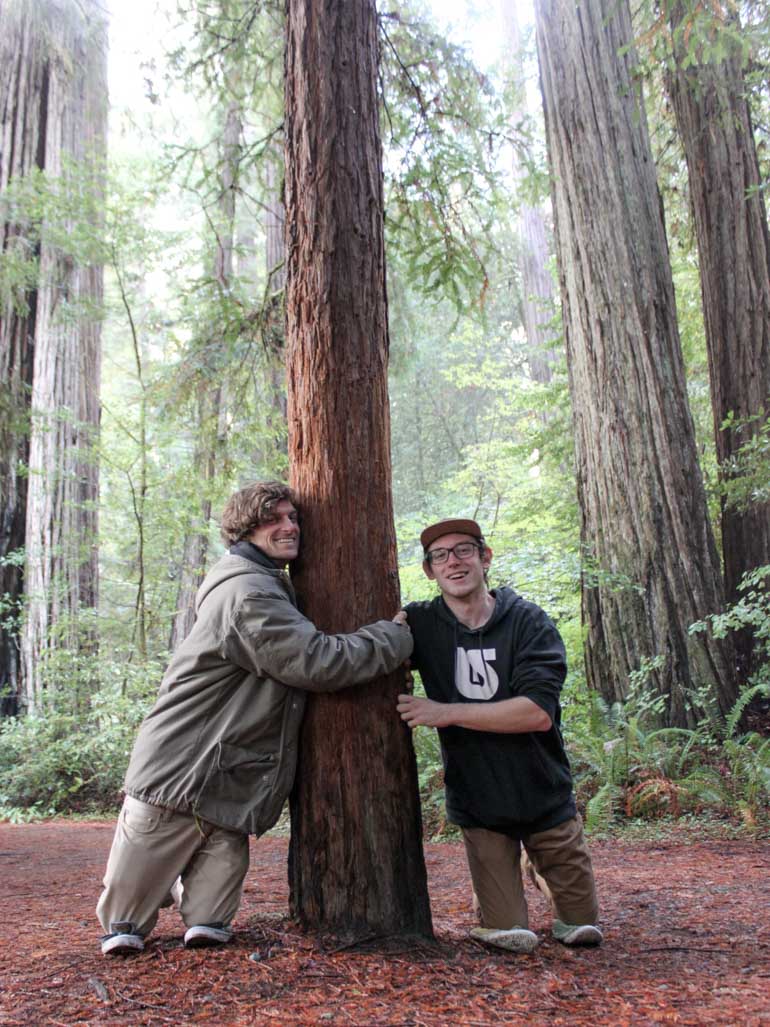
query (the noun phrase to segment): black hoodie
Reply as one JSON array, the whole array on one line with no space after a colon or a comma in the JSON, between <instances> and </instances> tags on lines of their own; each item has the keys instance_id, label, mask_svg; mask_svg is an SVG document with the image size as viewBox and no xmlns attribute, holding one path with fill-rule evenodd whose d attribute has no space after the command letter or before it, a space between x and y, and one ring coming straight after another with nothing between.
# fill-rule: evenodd
<instances>
[{"instance_id":1,"label":"black hoodie","mask_svg":"<svg viewBox=\"0 0 770 1027\"><path fill-rule=\"evenodd\" d=\"M505 587L492 591L496 605L488 622L482 628L470 629L458 621L441 596L429 602L410 603L406 608L415 646L410 662L420 672L428 698L444 703L495 702L521 696L532 700L550 716L553 725L547 732L499 733L452 727L439 730L445 773L447 815L450 821L464 827L482 827L520 837L555 826L576 814L570 769L561 738L559 696L566 674L566 655L560 635L544 611Z\"/></svg>"}]
</instances>

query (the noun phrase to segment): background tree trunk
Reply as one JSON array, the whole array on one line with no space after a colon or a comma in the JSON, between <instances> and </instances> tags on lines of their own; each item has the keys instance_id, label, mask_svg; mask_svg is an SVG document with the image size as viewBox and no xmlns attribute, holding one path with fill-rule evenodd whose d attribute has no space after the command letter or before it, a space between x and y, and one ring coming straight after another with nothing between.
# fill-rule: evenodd
<instances>
[{"instance_id":1,"label":"background tree trunk","mask_svg":"<svg viewBox=\"0 0 770 1027\"><path fill-rule=\"evenodd\" d=\"M518 226L522 298L521 312L528 343L528 361L532 378L543 385L549 383L553 375L553 366L556 360L555 339L549 325L555 314L554 288L549 263L550 254L543 211L522 200ZM515 132L515 126L526 119L527 111L521 40L515 0L501 0L511 72L518 100L511 113L510 120ZM520 188L524 180L524 171L518 152L514 146L512 164L514 186Z\"/></svg>"},{"instance_id":2,"label":"background tree trunk","mask_svg":"<svg viewBox=\"0 0 770 1027\"><path fill-rule=\"evenodd\" d=\"M739 29L736 18L720 35L728 54L719 59L690 51L701 49L690 29L689 5L679 2L671 8L670 21L674 42L675 69L666 78L686 156L700 262L700 273L717 453L724 477L730 480L729 466L738 449L760 430L767 417L770 396L770 243L764 197L738 42L729 32ZM746 571L770 563L770 505L757 503L740 510L723 499L721 524L726 596L731 601L738 599L738 584ZM746 631L738 637L739 668L746 674L754 668L751 635ZM723 422L731 413L739 421L756 418L751 424L722 429Z\"/></svg>"},{"instance_id":3,"label":"background tree trunk","mask_svg":"<svg viewBox=\"0 0 770 1027\"><path fill-rule=\"evenodd\" d=\"M31 390L31 415L25 531L26 559L24 577L27 606L22 643L24 667L23 703L34 708L41 700L44 664L54 647L72 651L92 641L92 633L78 624L80 609L95 607L97 598L97 526L98 470L94 447L99 419L101 265L93 254L97 251L106 139L106 25L98 2L68 3L3 5L3 17L21 24L24 90L19 112L28 122L15 121L20 130L16 141L23 156L9 154L8 163L14 174L26 174L32 166L44 170L54 198L49 197L42 230L37 287L29 309L35 314L14 332L34 333ZM57 192L79 205L78 214L93 230L91 256L77 255L73 218L57 208ZM12 361L24 367L18 356Z\"/></svg>"},{"instance_id":4,"label":"background tree trunk","mask_svg":"<svg viewBox=\"0 0 770 1027\"><path fill-rule=\"evenodd\" d=\"M537 0L537 38L553 191L557 248L574 423L582 543L588 563L583 588L588 682L610 701L628 696L630 675L658 657L649 672L651 688L665 699L665 722L674 725L694 725L707 696L724 714L736 695L730 648L702 634L688 635L688 626L722 607L720 569L708 517L687 398L667 244L645 118L633 70L632 34L628 3L604 0L578 5L572 0Z\"/></svg>"},{"instance_id":5,"label":"background tree trunk","mask_svg":"<svg viewBox=\"0 0 770 1027\"><path fill-rule=\"evenodd\" d=\"M23 595L23 564L17 559L6 562L11 554L18 553L24 548L27 492L26 468L29 454L29 407L32 382L37 291L27 292L21 283L11 291L10 283L4 283L0 303L0 602L2 606L0 634L0 708L3 714L17 712L20 688L20 639L14 624ZM0 194L43 166L47 113L48 63L43 40L30 4L13 4L0 2ZM40 247L28 237L28 225L5 219L0 225L3 258L36 262Z\"/></svg>"},{"instance_id":6,"label":"background tree trunk","mask_svg":"<svg viewBox=\"0 0 770 1027\"><path fill-rule=\"evenodd\" d=\"M382 167L378 118L376 13L372 0L289 0L286 81L286 206L288 253L287 314L289 443L293 482L303 505L303 557L295 579L307 615L325 631L349 631L373 619L391 616L399 606L395 535L392 515L387 377L388 343L384 264ZM395 713L396 697L404 682L399 671L383 681L310 701L303 730L297 784L293 795L290 858L291 910L303 924L356 937L400 933L431 934L415 763L410 737Z\"/></svg>"}]
</instances>

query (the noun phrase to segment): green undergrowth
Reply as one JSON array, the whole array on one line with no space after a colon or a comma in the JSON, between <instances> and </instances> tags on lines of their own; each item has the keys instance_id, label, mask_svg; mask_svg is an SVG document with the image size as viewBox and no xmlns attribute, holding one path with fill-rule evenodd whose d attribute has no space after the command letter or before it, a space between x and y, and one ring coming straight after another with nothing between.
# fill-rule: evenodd
<instances>
[{"instance_id":1,"label":"green undergrowth","mask_svg":"<svg viewBox=\"0 0 770 1027\"><path fill-rule=\"evenodd\" d=\"M0 725L0 819L21 823L63 814L86 817L110 817L119 804L123 778L137 728L153 701L161 674L161 661L133 662L117 650L109 660L103 657L87 668L79 667L78 674L90 673L91 679L104 682L85 700L73 704L71 693L61 688L60 682L75 675L71 668L57 667L58 688L51 682L41 708L22 717L5 719Z\"/></svg>"}]
</instances>

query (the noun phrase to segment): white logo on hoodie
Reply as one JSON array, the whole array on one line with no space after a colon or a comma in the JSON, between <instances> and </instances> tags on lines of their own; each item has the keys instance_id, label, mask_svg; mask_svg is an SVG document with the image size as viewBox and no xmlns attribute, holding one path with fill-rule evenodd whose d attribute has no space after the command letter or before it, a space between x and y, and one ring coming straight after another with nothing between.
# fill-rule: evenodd
<instances>
[{"instance_id":1,"label":"white logo on hoodie","mask_svg":"<svg viewBox=\"0 0 770 1027\"><path fill-rule=\"evenodd\" d=\"M455 672L455 683L460 694L467 698L477 701L488 700L492 698L498 690L499 680L496 671L489 661L496 660L496 649L468 650L458 647L456 651Z\"/></svg>"}]
</instances>

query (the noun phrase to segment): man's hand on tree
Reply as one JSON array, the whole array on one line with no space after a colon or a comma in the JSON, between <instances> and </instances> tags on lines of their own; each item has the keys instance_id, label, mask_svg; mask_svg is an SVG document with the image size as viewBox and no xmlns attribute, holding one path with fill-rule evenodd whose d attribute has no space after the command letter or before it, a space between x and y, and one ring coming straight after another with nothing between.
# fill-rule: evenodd
<instances>
[{"instance_id":1,"label":"man's hand on tree","mask_svg":"<svg viewBox=\"0 0 770 1027\"><path fill-rule=\"evenodd\" d=\"M419 725L437 728L448 726L449 722L449 704L439 703L429 699L401 693L398 697L397 709L401 717L411 729Z\"/></svg>"}]
</instances>

